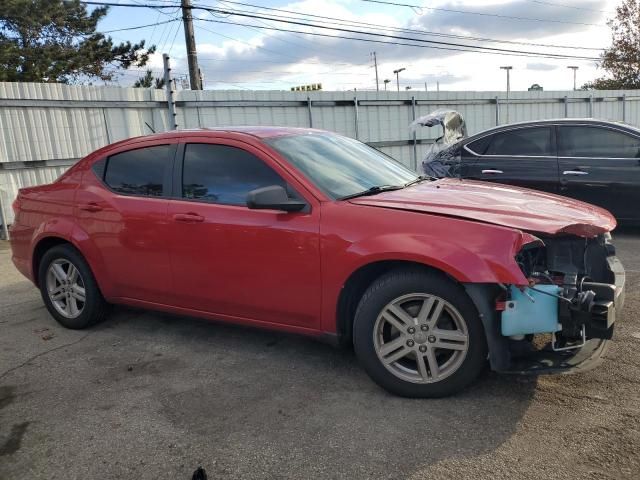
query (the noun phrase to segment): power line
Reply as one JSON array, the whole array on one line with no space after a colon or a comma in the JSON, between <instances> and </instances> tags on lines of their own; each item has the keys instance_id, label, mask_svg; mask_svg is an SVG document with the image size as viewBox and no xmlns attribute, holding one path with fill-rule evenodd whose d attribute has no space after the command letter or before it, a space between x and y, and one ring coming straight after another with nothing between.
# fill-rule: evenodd
<instances>
[{"instance_id":1,"label":"power line","mask_svg":"<svg viewBox=\"0 0 640 480\"><path fill-rule=\"evenodd\" d=\"M531 2L539 4L552 6L565 8L579 10L590 11L602 13L612 13L614 10L609 10L593 9L593 8L577 6L558 3L539 0L528 0Z\"/></svg>"},{"instance_id":2,"label":"power line","mask_svg":"<svg viewBox=\"0 0 640 480\"><path fill-rule=\"evenodd\" d=\"M246 12L199 6L193 6L192 8L218 13L235 15L255 19L261 19L296 25L372 36L407 41L439 45L446 45L450 48L431 46L427 48L455 51L465 51L481 53L500 53L513 56L533 56L545 58L599 60L599 58L591 57L528 51L512 50L493 47L489 47L413 38L395 35L381 34L337 27L330 27L291 20L267 17ZM340 37L296 30L284 29L254 25L248 25L235 22L227 22L216 20L199 19L197 20L246 26L309 35L322 36L336 38ZM99 5L109 5L133 7L165 8L173 8L174 5L124 4L116 4L109 2L81 1L81 3ZM417 47L419 45L350 37L342 37L346 39ZM361 0L376 3L392 3L379 0ZM393 4L397 5L410 6L407 4Z\"/></svg>"},{"instance_id":3,"label":"power line","mask_svg":"<svg viewBox=\"0 0 640 480\"><path fill-rule=\"evenodd\" d=\"M174 19L170 20L164 21L143 25L141 25L110 30L99 32L104 34L107 33L111 33L123 31L134 30L146 28L151 27L155 27L161 25L163 25L177 21L179 19Z\"/></svg>"},{"instance_id":4,"label":"power line","mask_svg":"<svg viewBox=\"0 0 640 480\"><path fill-rule=\"evenodd\" d=\"M571 59L592 60L600 60L597 58L555 54L549 54L538 52L527 52L503 50L497 52L495 51L477 50L480 48L488 49L490 47L477 47L470 45L463 45L464 48L447 47L439 46L380 40L365 38L336 35L331 35L314 32L308 32L275 27L258 26L254 25L255 28L268 29L278 31L331 38L362 41L374 43L416 47L450 51L457 51L471 53L477 53L535 58ZM203 21L233 25L246 25L236 22L208 19L197 19ZM377 35L385 38L396 38L388 35ZM354 32L372 35L376 35L371 33L363 32ZM328 27L315 27L318 28L333 29ZM408 39L411 41L419 41L414 39ZM432 43L427 40L422 42ZM436 42L448 44L445 42Z\"/></svg>"},{"instance_id":5,"label":"power line","mask_svg":"<svg viewBox=\"0 0 640 480\"><path fill-rule=\"evenodd\" d=\"M225 13L231 13L236 16L265 19L283 23L316 28L377 37L390 38L396 40L408 41L429 44L470 49L476 49L471 51L482 53L483 51L510 54L514 54L526 56L543 56L549 58L569 58L591 60L598 60L597 58L571 55L506 49L495 47L479 46L432 40L414 38L396 35L382 34L338 27L330 27L309 23L290 20L276 19L270 18L255 14L211 8L197 7L210 11ZM310 32L303 32L295 30L294 33L312 34ZM351 37L350 39L369 41L365 39ZM254 28L268 28L255 25ZM376 43L388 43L379 41ZM210 20L215 22L217 20Z\"/></svg>"},{"instance_id":6,"label":"power line","mask_svg":"<svg viewBox=\"0 0 640 480\"><path fill-rule=\"evenodd\" d=\"M282 13L289 15L293 14L299 17L311 17L320 19L315 21L319 23L331 23L338 22L339 24L365 26L383 30L407 32L421 35L440 36L444 37L487 42L526 45L554 48L587 50L594 50L601 51L605 48L549 44L526 42L511 40L505 40L483 37L478 37L431 31L414 29L401 27L393 27L377 24L352 20L348 20L325 16L297 12L290 10L268 7L231 0L219 0L224 3L240 5L255 8ZM270 14L273 16L278 17L278 15ZM284 18L291 18L289 16Z\"/></svg>"},{"instance_id":7,"label":"power line","mask_svg":"<svg viewBox=\"0 0 640 480\"><path fill-rule=\"evenodd\" d=\"M511 20L528 21L543 22L569 24L588 26L606 27L606 25L580 22L576 22L552 19L543 19L531 17L525 17L479 12L443 8L439 7L429 7L413 4L399 3L383 0L360 0L364 2L406 7L414 9L422 10L445 11L443 12L492 17Z\"/></svg>"}]
</instances>

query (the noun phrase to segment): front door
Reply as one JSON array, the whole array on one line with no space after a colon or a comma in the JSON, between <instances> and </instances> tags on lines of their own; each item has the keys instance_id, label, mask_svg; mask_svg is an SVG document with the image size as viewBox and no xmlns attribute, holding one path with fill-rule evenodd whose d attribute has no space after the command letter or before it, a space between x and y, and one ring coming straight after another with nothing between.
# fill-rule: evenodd
<instances>
[{"instance_id":1,"label":"front door","mask_svg":"<svg viewBox=\"0 0 640 480\"><path fill-rule=\"evenodd\" d=\"M466 144L463 150L464 177L519 186L554 193L558 193L558 166L555 148L554 131L552 126L537 126L533 127L520 127L501 131L476 140Z\"/></svg>"},{"instance_id":2,"label":"front door","mask_svg":"<svg viewBox=\"0 0 640 480\"><path fill-rule=\"evenodd\" d=\"M177 305L183 307L213 313L233 319L255 320L272 324L286 324L312 328L319 328L321 290L320 275L319 231L320 205L308 192L301 193L302 187L264 152L243 142L229 140L216 143L186 143L174 182L178 182L177 198L170 201L169 209L171 258ZM250 190L271 185L282 185L294 196L304 199L309 205L304 211L290 213L272 210L253 210L246 207L246 196Z\"/></svg>"},{"instance_id":3,"label":"front door","mask_svg":"<svg viewBox=\"0 0 640 480\"><path fill-rule=\"evenodd\" d=\"M576 125L574 126L558 126L558 148L561 179L561 194L603 207L608 210L619 220L638 220L640 216L638 204L640 180L640 137L613 128L600 126Z\"/></svg>"}]
</instances>

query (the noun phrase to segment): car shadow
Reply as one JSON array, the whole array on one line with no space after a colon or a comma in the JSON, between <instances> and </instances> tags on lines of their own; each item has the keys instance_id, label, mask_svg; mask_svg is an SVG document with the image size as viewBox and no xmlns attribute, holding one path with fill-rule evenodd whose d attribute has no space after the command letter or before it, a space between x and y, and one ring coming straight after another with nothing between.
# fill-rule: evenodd
<instances>
[{"instance_id":1,"label":"car shadow","mask_svg":"<svg viewBox=\"0 0 640 480\"><path fill-rule=\"evenodd\" d=\"M124 342L136 341L135 355L124 355L128 359L126 372L120 357L121 367L100 378L103 383L114 384L131 377L136 377L159 395L160 405L156 414L193 438L191 455L218 474L233 472L235 477L250 478L257 468L269 476L306 478L315 476L364 477L373 475L378 478L408 475L420 468L454 456L476 456L493 451L513 434L529 405L536 387L536 378L501 376L486 370L474 385L454 397L425 400L400 398L389 394L375 385L359 366L352 350L335 348L309 338L176 316L118 308L113 319L100 326L98 334L116 335ZM113 359L106 355L95 366L113 365Z\"/></svg>"}]
</instances>

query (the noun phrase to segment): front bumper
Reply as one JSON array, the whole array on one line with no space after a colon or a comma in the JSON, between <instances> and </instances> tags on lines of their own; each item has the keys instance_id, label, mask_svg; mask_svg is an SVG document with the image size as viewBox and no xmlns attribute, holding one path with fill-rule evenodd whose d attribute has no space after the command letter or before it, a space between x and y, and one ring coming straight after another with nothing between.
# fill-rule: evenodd
<instances>
[{"instance_id":1,"label":"front bumper","mask_svg":"<svg viewBox=\"0 0 640 480\"><path fill-rule=\"evenodd\" d=\"M532 352L520 358L512 358L509 368L501 371L505 373L530 374L542 374L575 373L586 371L597 367L601 362L609 347L610 339L593 338L586 341L582 347L571 350L561 351L554 351L550 348L546 348ZM622 264L616 256L607 257L609 268L613 274L615 291L613 303L605 314L612 333L615 326L615 322L624 305L626 275Z\"/></svg>"}]
</instances>

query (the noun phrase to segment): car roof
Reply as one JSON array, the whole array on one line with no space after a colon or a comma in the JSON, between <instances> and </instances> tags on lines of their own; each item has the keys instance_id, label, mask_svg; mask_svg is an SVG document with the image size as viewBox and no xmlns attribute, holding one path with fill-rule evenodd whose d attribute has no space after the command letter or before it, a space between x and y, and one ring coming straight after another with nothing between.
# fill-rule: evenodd
<instances>
[{"instance_id":1,"label":"car roof","mask_svg":"<svg viewBox=\"0 0 640 480\"><path fill-rule=\"evenodd\" d=\"M242 134L251 136L260 139L292 135L299 135L315 133L329 133L323 130L308 128L304 128L281 126L228 126L224 127L204 128L175 130L134 138L137 140L144 139L146 140L172 138L177 138L189 136L201 136L205 137L214 134L224 133L235 134Z\"/></svg>"},{"instance_id":2,"label":"car roof","mask_svg":"<svg viewBox=\"0 0 640 480\"><path fill-rule=\"evenodd\" d=\"M640 133L640 129L634 126L618 121L610 121L591 118L560 118L556 119L551 119L527 121L513 123L497 126L477 133L467 138L473 138L486 136L488 134L509 129L515 127L552 125L563 124L578 124L582 125L586 124L608 126L612 126L628 130L635 133Z\"/></svg>"}]
</instances>

